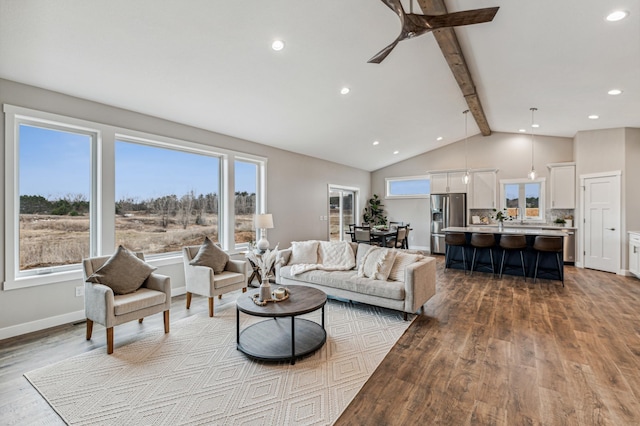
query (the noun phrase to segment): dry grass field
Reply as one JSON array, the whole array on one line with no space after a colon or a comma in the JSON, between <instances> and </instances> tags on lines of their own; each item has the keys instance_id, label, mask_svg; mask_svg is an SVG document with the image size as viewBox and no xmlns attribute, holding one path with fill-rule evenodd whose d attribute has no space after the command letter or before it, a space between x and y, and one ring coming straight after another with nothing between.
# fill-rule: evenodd
<instances>
[{"instance_id":1,"label":"dry grass field","mask_svg":"<svg viewBox=\"0 0 640 426\"><path fill-rule=\"evenodd\" d=\"M20 269L24 270L78 263L84 258L89 256L89 218L85 216L65 216L20 214ZM184 246L201 244L205 235L218 242L218 225L217 216L209 216L203 225L190 224L185 230L182 225L172 220L166 228L162 227L161 218L153 215L134 215L116 216L116 246L121 244L131 250L141 251L148 255L178 251ZM253 215L236 215L236 243L248 242L256 240L253 225Z\"/></svg>"}]
</instances>

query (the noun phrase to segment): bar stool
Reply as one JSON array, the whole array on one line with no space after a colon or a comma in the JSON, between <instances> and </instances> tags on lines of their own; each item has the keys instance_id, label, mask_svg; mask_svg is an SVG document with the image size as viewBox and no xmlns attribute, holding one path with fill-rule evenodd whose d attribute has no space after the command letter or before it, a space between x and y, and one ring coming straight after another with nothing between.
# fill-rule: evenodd
<instances>
[{"instance_id":1,"label":"bar stool","mask_svg":"<svg viewBox=\"0 0 640 426\"><path fill-rule=\"evenodd\" d=\"M560 255L563 251L563 237L543 236L536 236L533 247L537 251L535 271L534 274L534 284L538 275L538 268L540 253L541 252L555 253L558 270L558 275L564 288L564 277L560 260ZM552 271L545 270L541 270L541 273L549 273Z\"/></svg>"},{"instance_id":2,"label":"bar stool","mask_svg":"<svg viewBox=\"0 0 640 426\"><path fill-rule=\"evenodd\" d=\"M492 250L495 245L495 238L493 234L485 233L472 233L470 244L474 248L473 253L472 263L470 271L471 276L475 267L477 249L488 249L490 257L491 263L490 263L492 274L495 278L495 271L493 255L493 250ZM490 264L479 264L478 267L488 267Z\"/></svg>"},{"instance_id":3,"label":"bar stool","mask_svg":"<svg viewBox=\"0 0 640 426\"><path fill-rule=\"evenodd\" d=\"M508 259L507 253L511 254L513 252L518 251L520 255L521 265L525 283L526 281L526 271L523 253L527 246L525 235L516 235L502 234L500 240L499 245L503 250L499 278L502 278L503 273L505 266L505 255L507 261ZM510 267L514 270L518 268Z\"/></svg>"},{"instance_id":4,"label":"bar stool","mask_svg":"<svg viewBox=\"0 0 640 426\"><path fill-rule=\"evenodd\" d=\"M450 268L452 264L457 263L461 263L463 264L465 275L467 270L466 261L465 249L466 243L466 237L465 233L457 232L446 232L445 235L445 269ZM451 260L451 250L455 247L459 247L462 252L462 262L458 261Z\"/></svg>"}]
</instances>

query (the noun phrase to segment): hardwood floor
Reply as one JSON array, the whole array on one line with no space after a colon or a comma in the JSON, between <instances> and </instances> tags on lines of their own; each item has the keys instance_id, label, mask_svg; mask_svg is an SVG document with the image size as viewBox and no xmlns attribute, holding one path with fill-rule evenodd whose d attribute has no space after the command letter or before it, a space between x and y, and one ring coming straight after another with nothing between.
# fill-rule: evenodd
<instances>
[{"instance_id":1,"label":"hardwood floor","mask_svg":"<svg viewBox=\"0 0 640 426\"><path fill-rule=\"evenodd\" d=\"M517 277L504 276L502 280L492 279L490 274L475 273L471 278L456 270L443 271L443 256L438 256L438 292L425 306L425 316L419 315L335 424L340 425L505 425L528 424L561 425L639 425L640 419L640 281L634 278L570 267L566 267L565 288L557 281L540 280L535 284ZM92 341L84 340L85 323L78 323L0 341L0 425L64 424L21 374L98 347L106 350L104 328L96 325ZM115 348L137 339L141 331L162 327L162 315L153 315L140 324L133 322L115 327ZM194 297L190 311L185 310L185 295L173 299L171 321L209 310L206 298ZM238 294L232 293L215 300L216 305L232 303Z\"/></svg>"}]
</instances>

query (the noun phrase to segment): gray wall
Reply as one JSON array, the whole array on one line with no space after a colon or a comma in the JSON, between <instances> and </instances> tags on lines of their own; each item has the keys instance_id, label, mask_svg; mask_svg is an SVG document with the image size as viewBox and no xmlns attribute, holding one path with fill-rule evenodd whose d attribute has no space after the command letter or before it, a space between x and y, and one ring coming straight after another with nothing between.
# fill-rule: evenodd
<instances>
[{"instance_id":1,"label":"gray wall","mask_svg":"<svg viewBox=\"0 0 640 426\"><path fill-rule=\"evenodd\" d=\"M634 128L616 128L590 131L581 131L576 134L575 142L576 173L578 180L581 175L615 171L621 171L621 269L628 269L628 230L640 230L640 186L640 129ZM579 234L579 257L582 258L583 236ZM582 219L577 215L578 220ZM576 209L577 214L580 210Z\"/></svg>"},{"instance_id":2,"label":"gray wall","mask_svg":"<svg viewBox=\"0 0 640 426\"><path fill-rule=\"evenodd\" d=\"M267 211L273 214L275 227L267 236L272 244L279 242L281 248L288 247L293 240L328 239L328 222L319 220L320 215L328 215L328 197L327 187L328 183L361 188L360 205L363 206L370 191L370 173L365 171L313 158L149 116L5 80L0 79L0 102L130 129L268 157L267 187L268 203ZM82 298L75 297L75 287L81 284L78 280L16 290L0 291L0 338L75 320L84 307ZM0 120L0 136L3 148L0 152L0 163L3 169L0 197L2 208L0 214L0 235L4 251L4 211L12 206L4 206L4 191L5 181L4 120ZM171 276L173 289L181 289L184 285L182 263L161 266L158 272ZM5 280L4 254L0 258L0 279Z\"/></svg>"},{"instance_id":3,"label":"gray wall","mask_svg":"<svg viewBox=\"0 0 640 426\"><path fill-rule=\"evenodd\" d=\"M498 168L497 179L525 178L531 167L531 136L525 134L495 133L485 138L479 134L469 138L466 149L464 140L440 148L378 170L372 173L371 185L373 193L385 196L385 178L406 176L423 175L430 171L465 169L465 154L468 148L468 167L471 169ZM385 199L384 204L389 218L410 222L413 229L409 242L410 246L424 248L430 246L429 220L429 204L427 199ZM549 170L546 164L573 161L573 140L568 138L536 136L534 147L534 165L539 176L549 178ZM550 193L547 189L546 194L548 199Z\"/></svg>"}]
</instances>

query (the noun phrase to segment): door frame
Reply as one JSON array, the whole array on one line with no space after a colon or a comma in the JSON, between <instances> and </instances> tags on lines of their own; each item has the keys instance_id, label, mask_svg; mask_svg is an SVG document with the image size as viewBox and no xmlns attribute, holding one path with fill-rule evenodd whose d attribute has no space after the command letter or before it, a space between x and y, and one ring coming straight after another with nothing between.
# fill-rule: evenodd
<instances>
[{"instance_id":1,"label":"door frame","mask_svg":"<svg viewBox=\"0 0 640 426\"><path fill-rule=\"evenodd\" d=\"M355 223L360 224L359 218L360 204L360 188L342 185L334 184L328 184L327 189L327 199L326 204L327 212L326 237L329 241L331 237L330 228L330 219L331 215L330 208L330 199L332 191L350 191L354 193L354 206L353 204ZM341 234L341 241L345 240L344 239L344 233ZM342 221L342 214L341 219Z\"/></svg>"},{"instance_id":2,"label":"door frame","mask_svg":"<svg viewBox=\"0 0 640 426\"><path fill-rule=\"evenodd\" d=\"M618 258L619 262L616 274L622 274L622 258L623 252L621 246L623 240L622 238L624 229L624 225L622 219L623 212L622 199L622 187L621 170L614 171L584 174L579 175L579 212L578 223L582 224L579 228L578 249L575 266L585 268L584 256L585 252L584 246L586 229L584 225L585 221L585 197L586 185L585 180L588 179L606 177L615 177L619 181L617 186L619 205L618 218L620 225L618 229Z\"/></svg>"}]
</instances>

